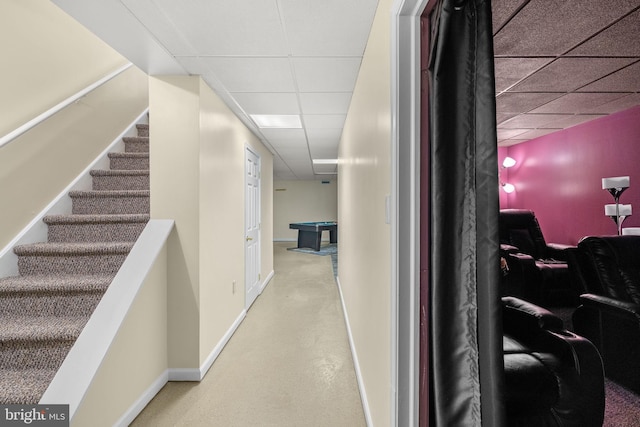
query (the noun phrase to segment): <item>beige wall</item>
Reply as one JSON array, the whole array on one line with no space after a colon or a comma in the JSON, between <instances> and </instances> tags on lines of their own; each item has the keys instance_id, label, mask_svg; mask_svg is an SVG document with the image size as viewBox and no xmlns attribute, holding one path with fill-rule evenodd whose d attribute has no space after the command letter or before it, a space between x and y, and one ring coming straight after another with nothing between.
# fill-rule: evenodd
<instances>
[{"instance_id":1,"label":"beige wall","mask_svg":"<svg viewBox=\"0 0 640 427\"><path fill-rule=\"evenodd\" d=\"M251 146L261 156L262 176L262 279L273 271L272 228L272 156L261 143L224 104L220 99L199 77L181 76L150 77L151 203L152 218L171 218L177 223L169 245L169 363L172 368L199 368L244 309L244 160L246 147Z\"/></svg>"},{"instance_id":2,"label":"beige wall","mask_svg":"<svg viewBox=\"0 0 640 427\"><path fill-rule=\"evenodd\" d=\"M127 62L124 58L47 0L0 1L0 40L2 40L2 66L0 70L0 136L7 134L70 96L88 86Z\"/></svg>"},{"instance_id":3,"label":"beige wall","mask_svg":"<svg viewBox=\"0 0 640 427\"><path fill-rule=\"evenodd\" d=\"M0 249L4 247L110 144L147 106L148 89L147 76L133 66L119 76L28 132L0 148L0 197L3 207L0 235ZM122 66L126 61L46 0L0 1L0 39L4 40L3 47L3 65L0 69L0 137L5 135L43 112Z\"/></svg>"},{"instance_id":4,"label":"beige wall","mask_svg":"<svg viewBox=\"0 0 640 427\"><path fill-rule=\"evenodd\" d=\"M385 197L390 194L391 170L390 68L390 14L391 0L380 0L378 8L357 81L340 146L339 180L338 197L340 233L339 246L339 277L372 420L374 426L388 426L391 418L391 395L390 362L391 346L390 330L391 258L390 226L385 222Z\"/></svg>"},{"instance_id":5,"label":"beige wall","mask_svg":"<svg viewBox=\"0 0 640 427\"><path fill-rule=\"evenodd\" d=\"M320 181L304 181L300 180L294 181L286 180L274 182L273 204L274 240L297 240L297 230L289 229L289 224L294 222L317 221L334 221L338 219L337 198L337 182L334 178L329 184L324 184ZM328 240L328 234L322 237Z\"/></svg>"},{"instance_id":6,"label":"beige wall","mask_svg":"<svg viewBox=\"0 0 640 427\"><path fill-rule=\"evenodd\" d=\"M147 390L150 386L165 374L168 367L166 326L167 328L167 252L165 244L155 261L120 328L119 331L74 416L71 425L80 427L87 426L113 426Z\"/></svg>"}]
</instances>

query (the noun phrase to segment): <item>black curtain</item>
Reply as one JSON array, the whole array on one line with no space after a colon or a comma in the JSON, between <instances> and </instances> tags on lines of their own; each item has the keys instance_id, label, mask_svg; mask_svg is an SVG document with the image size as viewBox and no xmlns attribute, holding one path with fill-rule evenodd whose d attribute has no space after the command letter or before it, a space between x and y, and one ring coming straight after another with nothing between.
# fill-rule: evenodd
<instances>
[{"instance_id":1,"label":"black curtain","mask_svg":"<svg viewBox=\"0 0 640 427\"><path fill-rule=\"evenodd\" d=\"M504 425L504 411L502 401L503 367L501 309L499 288L498 221L499 202L492 31L490 0L442 0L431 14L431 47L429 58L431 187L430 205L431 261L430 292L430 332L430 412L431 426L485 426L498 427Z\"/></svg>"}]
</instances>

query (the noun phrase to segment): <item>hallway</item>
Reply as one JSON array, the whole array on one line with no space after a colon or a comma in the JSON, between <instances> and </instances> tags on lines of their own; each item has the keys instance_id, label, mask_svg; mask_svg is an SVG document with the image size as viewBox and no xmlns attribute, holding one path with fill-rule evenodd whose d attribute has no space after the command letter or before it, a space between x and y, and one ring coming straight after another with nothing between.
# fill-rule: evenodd
<instances>
[{"instance_id":1,"label":"hallway","mask_svg":"<svg viewBox=\"0 0 640 427\"><path fill-rule=\"evenodd\" d=\"M331 257L304 254L286 250L295 243L274 243L274 262L275 276L248 312L245 319L201 382L169 382L133 422L132 426L327 426L364 426L365 422L337 286L332 274Z\"/></svg>"}]
</instances>

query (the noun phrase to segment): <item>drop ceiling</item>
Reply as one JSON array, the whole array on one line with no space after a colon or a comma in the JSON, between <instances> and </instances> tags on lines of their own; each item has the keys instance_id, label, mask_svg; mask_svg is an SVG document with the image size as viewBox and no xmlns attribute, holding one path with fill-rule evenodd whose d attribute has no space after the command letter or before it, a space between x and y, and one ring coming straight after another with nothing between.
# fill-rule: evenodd
<instances>
[{"instance_id":1,"label":"drop ceiling","mask_svg":"<svg viewBox=\"0 0 640 427\"><path fill-rule=\"evenodd\" d=\"M519 143L632 107L640 103L640 0L492 0L493 18L498 146L507 146Z\"/></svg>"},{"instance_id":2,"label":"drop ceiling","mask_svg":"<svg viewBox=\"0 0 640 427\"><path fill-rule=\"evenodd\" d=\"M150 75L175 74L201 75L207 83L274 154L274 179L328 179L336 176L336 164L313 164L312 160L337 158L339 141L377 5L377 0L196 0L178 2L172 0L53 0L56 4ZM512 145L640 104L640 0L493 0L493 14L498 142L501 146ZM299 115L301 128L278 129L257 127L250 115Z\"/></svg>"}]
</instances>

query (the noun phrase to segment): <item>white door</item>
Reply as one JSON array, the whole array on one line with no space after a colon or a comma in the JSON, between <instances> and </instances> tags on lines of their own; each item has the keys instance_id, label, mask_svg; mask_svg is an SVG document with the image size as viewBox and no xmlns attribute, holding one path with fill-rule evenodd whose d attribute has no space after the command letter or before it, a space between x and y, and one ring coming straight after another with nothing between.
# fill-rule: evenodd
<instances>
[{"instance_id":1,"label":"white door","mask_svg":"<svg viewBox=\"0 0 640 427\"><path fill-rule=\"evenodd\" d=\"M260 164L259 157L249 149L247 147L246 152L246 188L245 211L245 283L246 293L245 306L247 310L250 307L260 293L260 220Z\"/></svg>"}]
</instances>

